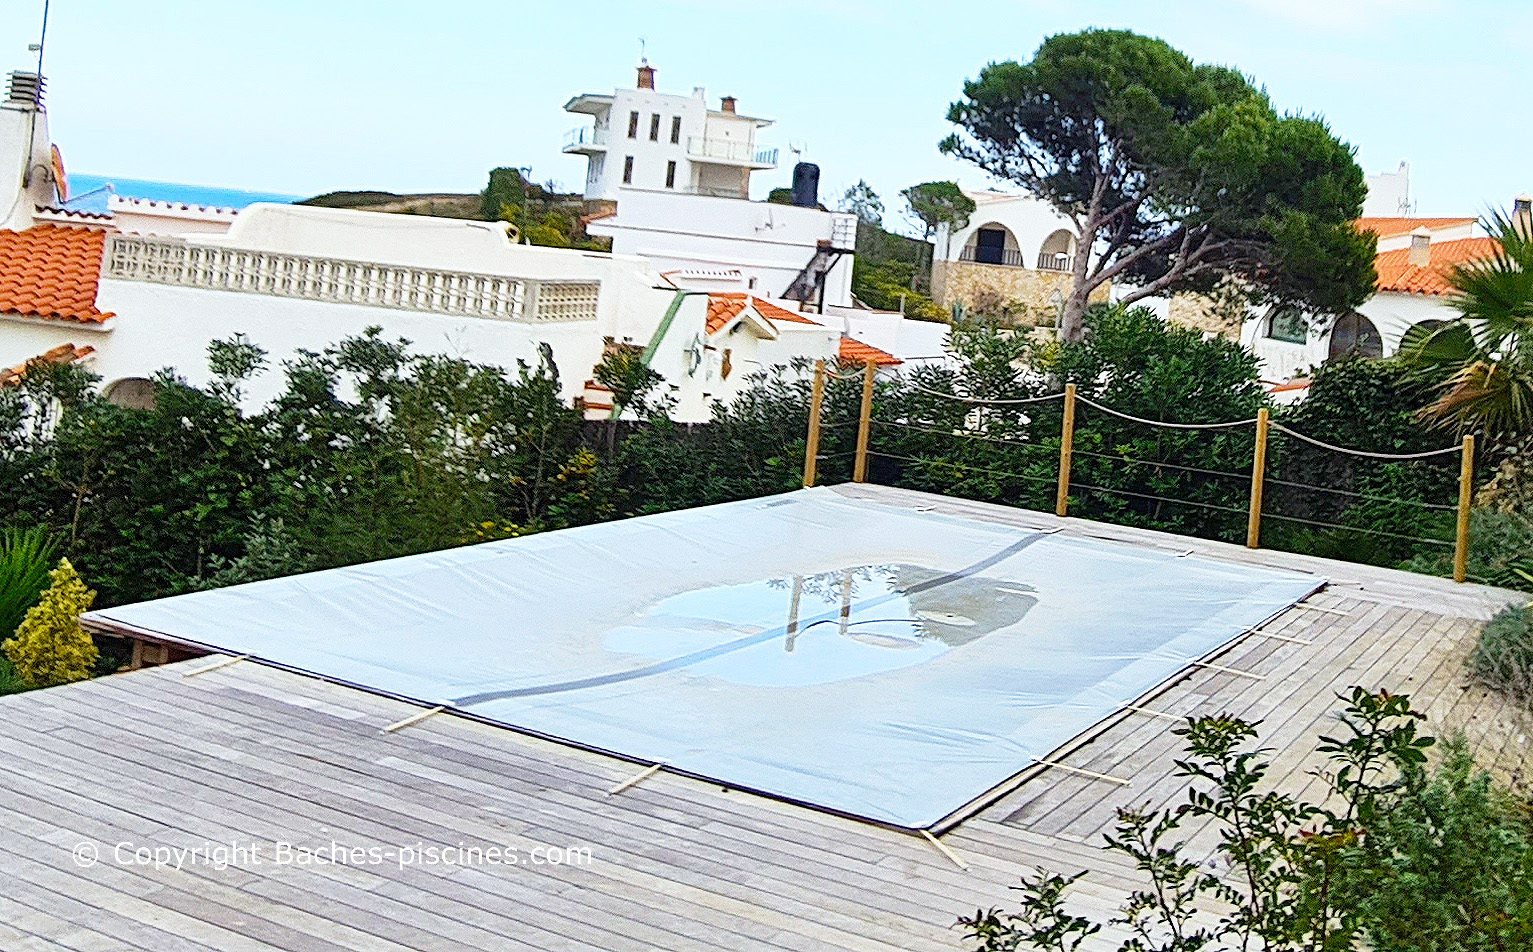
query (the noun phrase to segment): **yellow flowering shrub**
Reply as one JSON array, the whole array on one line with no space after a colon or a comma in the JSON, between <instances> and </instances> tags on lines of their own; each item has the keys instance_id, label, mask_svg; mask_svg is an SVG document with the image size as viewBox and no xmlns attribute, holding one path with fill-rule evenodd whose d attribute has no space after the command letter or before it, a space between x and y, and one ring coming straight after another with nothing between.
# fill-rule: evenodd
<instances>
[{"instance_id":1,"label":"yellow flowering shrub","mask_svg":"<svg viewBox=\"0 0 1533 952\"><path fill-rule=\"evenodd\" d=\"M87 588L66 557L49 575L50 585L37 604L28 610L14 637L0 645L21 680L34 687L44 687L86 679L98 657L98 651L92 639L79 624L78 617L92 605L97 592Z\"/></svg>"}]
</instances>

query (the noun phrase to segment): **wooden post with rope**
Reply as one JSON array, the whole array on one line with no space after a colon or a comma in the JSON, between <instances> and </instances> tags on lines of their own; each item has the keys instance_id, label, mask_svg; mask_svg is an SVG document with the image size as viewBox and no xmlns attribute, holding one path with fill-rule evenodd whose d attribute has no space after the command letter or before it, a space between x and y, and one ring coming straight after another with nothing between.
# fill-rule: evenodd
<instances>
[{"instance_id":1,"label":"wooden post with rope","mask_svg":"<svg viewBox=\"0 0 1533 952\"><path fill-rule=\"evenodd\" d=\"M1063 404L1063 419L1061 437L1060 459L1056 500L1056 514L1061 517L1067 516L1072 462L1076 399L1076 384L1068 383L1065 388Z\"/></svg>"},{"instance_id":2,"label":"wooden post with rope","mask_svg":"<svg viewBox=\"0 0 1533 952\"><path fill-rule=\"evenodd\" d=\"M1455 582L1466 582L1469 552L1470 514L1474 485L1474 458L1475 436L1465 435L1462 442L1454 558L1453 565L1453 577Z\"/></svg>"},{"instance_id":3,"label":"wooden post with rope","mask_svg":"<svg viewBox=\"0 0 1533 952\"><path fill-rule=\"evenodd\" d=\"M1270 418L1270 409L1263 407L1258 410L1252 471L1246 546L1255 550L1260 547L1260 533Z\"/></svg>"},{"instance_id":4,"label":"wooden post with rope","mask_svg":"<svg viewBox=\"0 0 1533 952\"><path fill-rule=\"evenodd\" d=\"M825 360L816 360L811 396L803 471L803 486L808 489L816 484L821 424L821 417L825 385Z\"/></svg>"},{"instance_id":5,"label":"wooden post with rope","mask_svg":"<svg viewBox=\"0 0 1533 952\"><path fill-rule=\"evenodd\" d=\"M852 481L856 483L866 482L867 461L876 372L877 368L873 360L868 360L864 366L863 386L853 474Z\"/></svg>"}]
</instances>

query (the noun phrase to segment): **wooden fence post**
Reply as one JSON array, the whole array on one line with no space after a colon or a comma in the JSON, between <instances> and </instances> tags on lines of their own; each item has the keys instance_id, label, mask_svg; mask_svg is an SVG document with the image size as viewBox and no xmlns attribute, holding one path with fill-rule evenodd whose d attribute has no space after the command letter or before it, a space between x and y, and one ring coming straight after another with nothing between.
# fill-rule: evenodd
<instances>
[{"instance_id":1,"label":"wooden fence post","mask_svg":"<svg viewBox=\"0 0 1533 952\"><path fill-rule=\"evenodd\" d=\"M875 384L876 364L870 360L865 363L859 425L852 481L858 483L866 482L867 460Z\"/></svg>"},{"instance_id":2,"label":"wooden fence post","mask_svg":"<svg viewBox=\"0 0 1533 952\"><path fill-rule=\"evenodd\" d=\"M1254 550L1260 547L1260 533L1269 429L1270 419L1270 410L1263 406L1258 411L1252 472L1246 546Z\"/></svg>"},{"instance_id":3,"label":"wooden fence post","mask_svg":"<svg viewBox=\"0 0 1533 952\"><path fill-rule=\"evenodd\" d=\"M1465 434L1462 444L1461 464L1453 570L1454 582L1466 582L1469 552L1470 514L1474 485L1474 458L1475 436Z\"/></svg>"},{"instance_id":4,"label":"wooden fence post","mask_svg":"<svg viewBox=\"0 0 1533 952\"><path fill-rule=\"evenodd\" d=\"M1076 397L1076 384L1067 382L1064 394L1060 457L1056 502L1056 514L1061 517L1067 516L1069 490L1071 474Z\"/></svg>"},{"instance_id":5,"label":"wooden fence post","mask_svg":"<svg viewBox=\"0 0 1533 952\"><path fill-rule=\"evenodd\" d=\"M803 475L803 486L808 489L816 484L821 424L821 417L825 383L825 360L816 361L809 412Z\"/></svg>"}]
</instances>

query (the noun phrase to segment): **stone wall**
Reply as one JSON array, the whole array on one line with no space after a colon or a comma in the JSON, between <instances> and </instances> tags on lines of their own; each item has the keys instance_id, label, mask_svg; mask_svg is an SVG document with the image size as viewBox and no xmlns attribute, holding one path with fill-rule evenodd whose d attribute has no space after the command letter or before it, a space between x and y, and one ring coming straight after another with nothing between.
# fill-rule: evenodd
<instances>
[{"instance_id":1,"label":"stone wall","mask_svg":"<svg viewBox=\"0 0 1533 952\"><path fill-rule=\"evenodd\" d=\"M1207 294L1186 292L1175 294L1170 298L1167 309L1167 317L1170 322L1238 341L1247 312L1247 299L1236 289L1222 286Z\"/></svg>"},{"instance_id":2,"label":"stone wall","mask_svg":"<svg viewBox=\"0 0 1533 952\"><path fill-rule=\"evenodd\" d=\"M934 300L947 309L959 303L964 313L1006 317L1009 322L1021 324L1052 324L1056 319L1059 300L1069 293L1073 276L1069 273L957 261L938 261L934 263L932 283ZM1091 302L1107 302L1111 287L1105 283L1091 295Z\"/></svg>"}]
</instances>

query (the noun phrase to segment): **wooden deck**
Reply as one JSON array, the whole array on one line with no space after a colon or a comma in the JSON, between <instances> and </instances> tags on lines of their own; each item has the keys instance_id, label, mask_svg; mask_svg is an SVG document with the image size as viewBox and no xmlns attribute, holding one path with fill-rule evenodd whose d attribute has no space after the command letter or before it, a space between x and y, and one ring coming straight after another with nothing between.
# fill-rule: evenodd
<instances>
[{"instance_id":1,"label":"wooden deck","mask_svg":"<svg viewBox=\"0 0 1533 952\"><path fill-rule=\"evenodd\" d=\"M1055 769L1034 770L1019 787L942 837L971 867L964 872L918 837L660 772L615 796L606 791L635 773L633 765L458 717L439 715L389 734L380 729L420 710L401 702L247 661L189 679L208 660L194 660L0 700L0 817L0 948L8 950L232 950L353 950L357 952L476 950L951 950L963 947L955 916L1012 901L1007 888L1032 866L1090 871L1073 901L1106 916L1138 878L1121 860L1097 848L1117 806L1181 798L1168 758L1178 748L1167 719L1128 711L1059 756L1066 764L1132 780L1126 787ZM1340 691L1355 683L1410 693L1438 730L1464 729L1490 762L1519 763L1527 740L1510 731L1497 697L1465 686L1462 665L1481 621L1514 595L1476 586L877 487L842 487L848 495L1145 546L1318 573L1333 584L1298 608L1233 646L1217 662L1263 679L1197 668L1164 687L1143 706L1173 715L1227 711L1263 720L1263 742L1278 748L1279 783L1314 795L1313 744ZM157 867L113 856L119 843L133 847L259 846L263 861ZM400 849L460 846L515 848L519 865L399 863ZM278 841L314 849L378 849L382 858L313 866L276 861ZM589 849L589 862L537 866L526 861L535 847ZM98 862L81 866L73 852L82 842L94 846Z\"/></svg>"}]
</instances>

